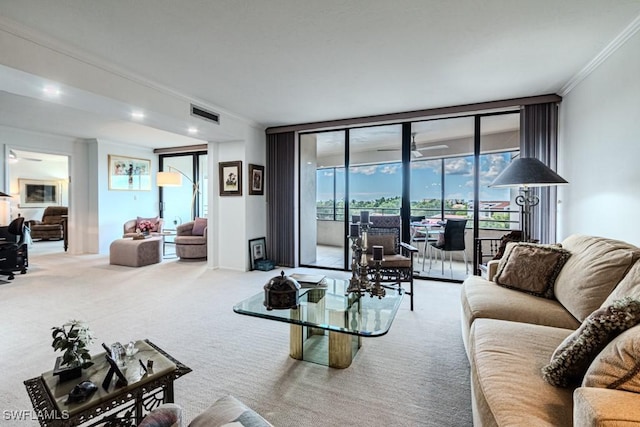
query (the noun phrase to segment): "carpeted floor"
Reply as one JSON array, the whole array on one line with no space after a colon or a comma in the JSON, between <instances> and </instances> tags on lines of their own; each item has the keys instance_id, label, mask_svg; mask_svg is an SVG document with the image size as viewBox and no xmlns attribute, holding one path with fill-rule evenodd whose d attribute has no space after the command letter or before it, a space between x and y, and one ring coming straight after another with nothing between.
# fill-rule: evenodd
<instances>
[{"instance_id":1,"label":"carpeted floor","mask_svg":"<svg viewBox=\"0 0 640 427\"><path fill-rule=\"evenodd\" d=\"M0 384L0 425L15 426L37 425L36 421L9 421L6 411L31 410L31 405L22 382L52 368L56 355L51 347L51 327L72 319L87 320L97 337L93 351L100 352L100 343L147 338L194 370L175 382L176 402L185 408L187 422L218 398L229 393L236 396L277 426L472 426L468 364L460 336L459 284L416 280L415 311L409 311L409 297L405 298L389 333L383 337L366 339L351 366L343 370L293 360L288 355L289 325L235 314L231 309L235 303L262 290L262 286L280 271L242 273L231 271L206 269L205 263L167 260L160 264L139 268L110 266L105 255L76 256L39 250L37 241L32 251L30 272L0 286L0 360L2 364L2 380ZM347 278L349 273L323 270L323 274ZM320 270L295 269L299 272L316 272ZM284 269L288 275L295 270Z\"/></svg>"}]
</instances>

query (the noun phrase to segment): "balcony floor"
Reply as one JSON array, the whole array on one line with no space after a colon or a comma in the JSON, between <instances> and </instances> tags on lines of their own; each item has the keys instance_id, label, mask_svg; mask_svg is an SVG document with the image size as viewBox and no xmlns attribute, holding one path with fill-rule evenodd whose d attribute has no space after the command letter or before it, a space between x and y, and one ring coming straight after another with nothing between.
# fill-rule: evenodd
<instances>
[{"instance_id":1,"label":"balcony floor","mask_svg":"<svg viewBox=\"0 0 640 427\"><path fill-rule=\"evenodd\" d=\"M444 263L444 275L443 273L440 258L432 260L431 269L429 269L429 256L425 259L423 271L423 252L420 246L420 254L414 258L415 273L416 277L423 278L461 281L465 279L468 275L463 261L458 261L454 259L451 264L451 270L449 267L449 261L447 256ZM322 245L317 245L316 254L316 261L305 265L343 270L343 263L344 251L342 247ZM468 264L469 268L469 275L472 274L472 263L471 254L467 251Z\"/></svg>"}]
</instances>

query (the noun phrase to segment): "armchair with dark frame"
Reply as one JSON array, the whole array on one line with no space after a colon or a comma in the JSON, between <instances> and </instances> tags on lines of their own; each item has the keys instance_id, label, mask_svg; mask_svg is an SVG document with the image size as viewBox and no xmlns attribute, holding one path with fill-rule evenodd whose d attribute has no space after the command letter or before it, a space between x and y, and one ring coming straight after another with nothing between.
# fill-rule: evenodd
<instances>
[{"instance_id":1,"label":"armchair with dark frame","mask_svg":"<svg viewBox=\"0 0 640 427\"><path fill-rule=\"evenodd\" d=\"M43 213L42 220L31 220L27 222L30 229L31 238L37 240L63 240L64 236L64 224L63 216L68 215L68 207L64 206L47 206Z\"/></svg>"},{"instance_id":2,"label":"armchair with dark frame","mask_svg":"<svg viewBox=\"0 0 640 427\"><path fill-rule=\"evenodd\" d=\"M401 219L399 215L371 215L370 220L371 225L368 230L368 239L367 260L370 266L374 265L372 251L372 246L383 246L384 250L384 260L381 265L381 270L382 282L398 284L403 283L409 283L409 291L404 292L410 296L410 308L413 312L413 295L414 291L413 280L413 259L418 249L408 244L401 241ZM373 280L374 269L371 269L371 280Z\"/></svg>"},{"instance_id":3,"label":"armchair with dark frame","mask_svg":"<svg viewBox=\"0 0 640 427\"><path fill-rule=\"evenodd\" d=\"M0 242L0 275L8 276L8 280L14 280L14 272L18 271L22 274L27 273L28 261L28 253L27 236L28 230L24 223L24 217L18 217L11 222L7 227L0 227L0 238L5 239Z\"/></svg>"}]
</instances>

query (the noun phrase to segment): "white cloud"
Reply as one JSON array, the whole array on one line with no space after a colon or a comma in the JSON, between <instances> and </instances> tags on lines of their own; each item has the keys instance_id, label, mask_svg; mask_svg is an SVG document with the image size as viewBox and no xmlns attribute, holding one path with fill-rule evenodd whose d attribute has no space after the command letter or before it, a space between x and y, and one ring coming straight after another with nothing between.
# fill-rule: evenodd
<instances>
[{"instance_id":1,"label":"white cloud","mask_svg":"<svg viewBox=\"0 0 640 427\"><path fill-rule=\"evenodd\" d=\"M472 163L467 160L468 159L462 158L458 158L452 159L445 161L445 173L453 175L467 175L471 173L472 169Z\"/></svg>"},{"instance_id":2,"label":"white cloud","mask_svg":"<svg viewBox=\"0 0 640 427\"><path fill-rule=\"evenodd\" d=\"M398 172L399 169L400 171L400 165L395 164L393 165L389 165L382 167L381 171L380 172L384 174L394 174Z\"/></svg>"},{"instance_id":3,"label":"white cloud","mask_svg":"<svg viewBox=\"0 0 640 427\"><path fill-rule=\"evenodd\" d=\"M371 175L375 174L379 166L373 165L370 166L365 166L351 167L350 170L351 173L356 174Z\"/></svg>"}]
</instances>

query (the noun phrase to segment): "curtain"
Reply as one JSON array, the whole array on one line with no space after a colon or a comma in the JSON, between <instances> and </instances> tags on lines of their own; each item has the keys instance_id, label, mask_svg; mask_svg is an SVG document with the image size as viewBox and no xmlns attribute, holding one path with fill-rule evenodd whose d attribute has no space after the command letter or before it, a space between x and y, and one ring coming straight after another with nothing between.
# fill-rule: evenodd
<instances>
[{"instance_id":1,"label":"curtain","mask_svg":"<svg viewBox=\"0 0 640 427\"><path fill-rule=\"evenodd\" d=\"M557 166L558 103L550 103L526 105L521 108L520 141L521 157L532 157L536 158L555 171ZM532 189L540 200L539 204L532 209L530 232L532 239L538 239L542 243L552 243L556 242L557 200L557 193L556 186L540 187Z\"/></svg>"},{"instance_id":2,"label":"curtain","mask_svg":"<svg viewBox=\"0 0 640 427\"><path fill-rule=\"evenodd\" d=\"M285 132L285 133L267 134L266 184L267 214L267 232L266 241L268 257L280 266L295 267L295 225L296 187L295 164L295 132Z\"/></svg>"}]
</instances>

